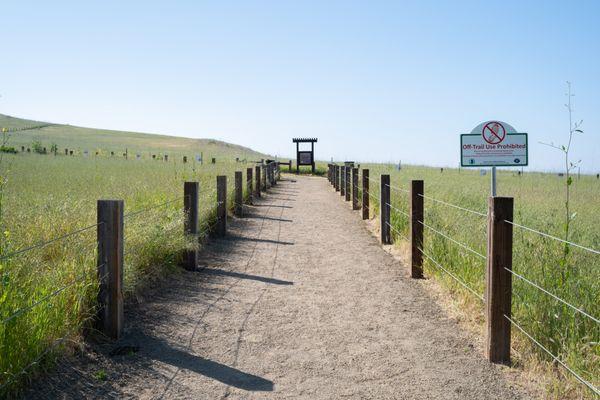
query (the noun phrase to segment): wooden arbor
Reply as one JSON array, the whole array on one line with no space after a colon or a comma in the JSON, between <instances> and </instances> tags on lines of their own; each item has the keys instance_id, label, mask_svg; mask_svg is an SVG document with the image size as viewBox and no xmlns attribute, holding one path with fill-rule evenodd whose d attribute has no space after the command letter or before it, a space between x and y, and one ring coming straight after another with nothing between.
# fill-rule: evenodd
<instances>
[{"instance_id":1,"label":"wooden arbor","mask_svg":"<svg viewBox=\"0 0 600 400\"><path fill-rule=\"evenodd\" d=\"M299 169L301 165L310 165L312 173L315 173L314 147L314 143L316 143L318 139L316 138L293 138L293 143L296 143L297 152L296 167L296 173L299 174ZM300 151L299 144L302 143L311 143L311 151Z\"/></svg>"}]
</instances>

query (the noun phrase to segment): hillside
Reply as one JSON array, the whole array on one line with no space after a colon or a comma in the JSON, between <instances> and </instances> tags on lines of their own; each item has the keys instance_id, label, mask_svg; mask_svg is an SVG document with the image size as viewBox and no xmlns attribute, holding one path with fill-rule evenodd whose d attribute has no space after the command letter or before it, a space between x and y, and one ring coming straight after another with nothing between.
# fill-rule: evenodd
<instances>
[{"instance_id":1,"label":"hillside","mask_svg":"<svg viewBox=\"0 0 600 400\"><path fill-rule=\"evenodd\" d=\"M122 154L127 149L130 154L140 153L141 157L148 157L151 153L180 155L187 154L191 155L202 152L206 161L212 157L221 158L259 159L267 156L249 148L212 139L197 139L155 134L89 128L23 119L0 114L0 130L6 128L10 134L9 145L19 149L23 146L30 147L34 141L40 141L44 147L50 148L52 144L57 144L60 153L64 153L65 148L73 150L75 154L80 154L87 150L90 154L97 151L101 154L109 154L112 150L116 154Z\"/></svg>"}]
</instances>

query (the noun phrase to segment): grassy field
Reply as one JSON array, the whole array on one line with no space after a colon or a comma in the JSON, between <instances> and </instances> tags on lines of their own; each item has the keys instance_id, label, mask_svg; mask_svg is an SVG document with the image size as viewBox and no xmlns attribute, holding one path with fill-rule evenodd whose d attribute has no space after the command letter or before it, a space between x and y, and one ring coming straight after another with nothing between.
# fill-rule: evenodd
<instances>
[{"instance_id":1,"label":"grassy field","mask_svg":"<svg viewBox=\"0 0 600 400\"><path fill-rule=\"evenodd\" d=\"M584 316L520 279L513 276L513 319L542 344L597 388L600 383L600 324ZM515 226L514 230L513 271L597 318L600 316L600 256L571 246L565 263L561 263L564 247L561 243ZM391 205L401 211L391 210L394 241L402 246L408 235L408 219L402 212L408 212L408 190L411 179L424 179L426 196L486 214L490 175L480 176L479 170L430 168L408 166L399 171L392 166L362 164L361 168L370 168L370 193L379 198L379 175L391 174ZM564 196L565 178L553 174L529 173L519 176L516 171L500 171L498 178L498 195L515 197L515 222L560 237L564 236ZM482 255L486 255L486 217L451 207L425 198L425 223ZM424 228L425 252L471 287L477 294L484 295L485 260L428 228ZM600 195L600 181L594 176L584 176L573 181L571 210L578 213L572 224L570 240L593 249L600 249L600 214L598 210L598 199ZM426 263L426 273L439 279L465 307L483 311L483 304L477 297L457 283L428 259ZM560 378L548 387L549 395L555 398L593 396L590 391L574 379L557 364L553 367ZM543 360L551 359L536 347L513 327L517 350L525 358L532 355ZM371 210L376 216L378 209L376 204Z\"/></svg>"},{"instance_id":2,"label":"grassy field","mask_svg":"<svg viewBox=\"0 0 600 400\"><path fill-rule=\"evenodd\" d=\"M232 206L233 172L255 165L241 161L261 159L267 157L244 147L206 139L201 140L53 125L38 129L14 130L20 128L44 124L0 116L0 128L9 128L10 134L7 145L17 148L19 154L2 154L1 174L5 181L1 191L0 295L0 396L15 390L37 371L50 364L52 357L78 341L84 326L90 328L89 319L93 315L96 292L96 200L101 199L123 199L125 203L125 259L124 282L127 297L131 300L142 293L143 287L169 273L176 273L180 253L193 243L183 235L183 181L200 181L200 229L206 231L214 218L216 203L216 175L228 175L228 201ZM38 142L49 150L54 143L58 146L58 155L20 152L22 146L33 149L33 142ZM19 254L14 253L86 227L90 228L51 244ZM205 162L202 166L193 159L202 152ZM64 148L74 149L74 156L64 156ZM129 156L127 160L121 155L127 147ZM169 161L162 160L164 153L169 155ZM188 163L181 162L184 155L189 159ZM216 164L209 163L212 157L216 158ZM43 355L40 363L34 363Z\"/></svg>"}]
</instances>

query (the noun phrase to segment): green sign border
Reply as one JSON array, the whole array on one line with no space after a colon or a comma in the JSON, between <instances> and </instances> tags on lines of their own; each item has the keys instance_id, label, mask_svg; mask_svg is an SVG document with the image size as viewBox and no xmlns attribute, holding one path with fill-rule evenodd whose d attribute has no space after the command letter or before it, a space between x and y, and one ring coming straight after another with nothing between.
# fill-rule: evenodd
<instances>
[{"instance_id":1,"label":"green sign border","mask_svg":"<svg viewBox=\"0 0 600 400\"><path fill-rule=\"evenodd\" d=\"M524 164L484 164L472 165L468 164L468 165L463 164L462 148L463 146L463 137L468 136L482 136L479 134L460 134L460 149L461 167L469 167L473 168L484 167L519 167L528 166L529 159L528 134L526 133L509 133L506 135L524 135L526 144L526 158L527 162Z\"/></svg>"}]
</instances>

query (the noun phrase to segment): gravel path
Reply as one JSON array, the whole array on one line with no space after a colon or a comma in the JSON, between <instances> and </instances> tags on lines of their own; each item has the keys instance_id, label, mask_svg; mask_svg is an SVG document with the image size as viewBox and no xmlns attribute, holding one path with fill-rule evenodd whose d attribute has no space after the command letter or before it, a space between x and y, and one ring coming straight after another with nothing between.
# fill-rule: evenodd
<instances>
[{"instance_id":1,"label":"gravel path","mask_svg":"<svg viewBox=\"0 0 600 400\"><path fill-rule=\"evenodd\" d=\"M201 255L202 272L183 272L156 291L144 304L128 310L126 336L117 345L125 347L122 355L109 355L115 344L97 345L77 364L62 365L57 373L27 397L192 399L253 398L288 399L519 399L527 397L505 379L500 367L489 364L469 338L430 298L420 282L408 279L405 267L382 249L355 212L332 191L325 178L289 177L278 183L258 204L247 208L247 218L233 220L228 238L210 242ZM100 369L108 374L104 382L96 378Z\"/></svg>"}]
</instances>

